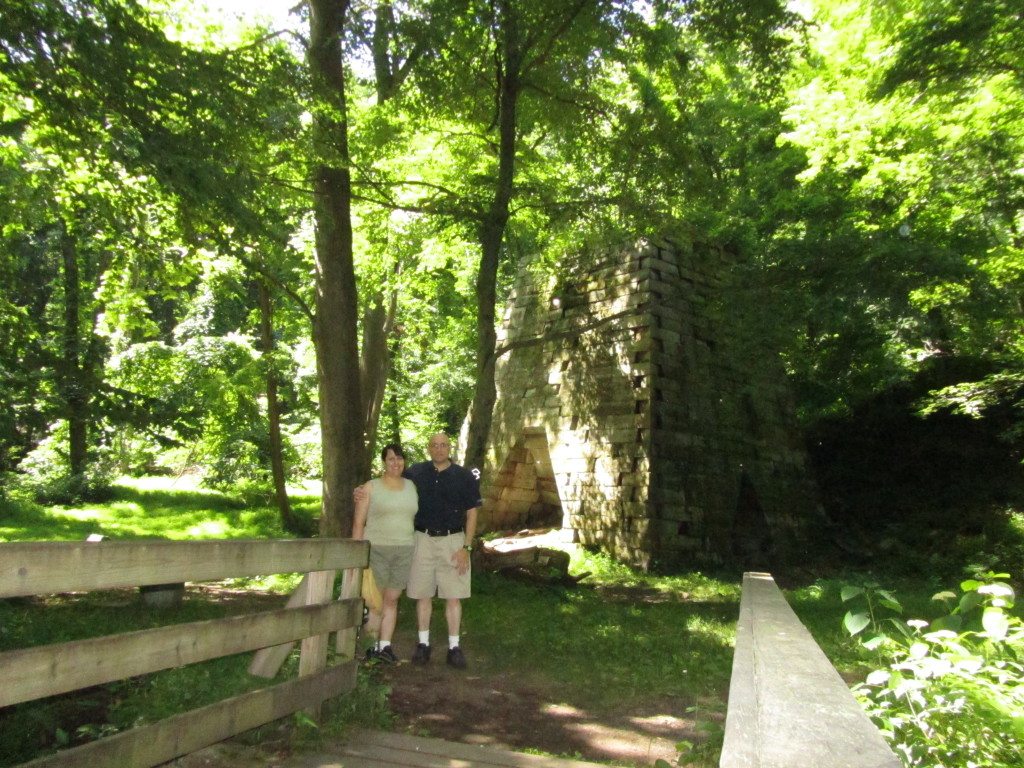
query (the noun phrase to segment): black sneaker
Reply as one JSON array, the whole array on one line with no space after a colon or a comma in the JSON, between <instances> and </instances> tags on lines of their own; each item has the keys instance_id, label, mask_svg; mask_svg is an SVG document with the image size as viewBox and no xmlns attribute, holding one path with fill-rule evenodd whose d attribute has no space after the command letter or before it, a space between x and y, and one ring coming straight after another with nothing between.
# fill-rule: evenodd
<instances>
[{"instance_id":1,"label":"black sneaker","mask_svg":"<svg viewBox=\"0 0 1024 768\"><path fill-rule=\"evenodd\" d=\"M431 651L430 645L423 643L418 643L412 657L412 663L420 665L424 665L430 661Z\"/></svg>"},{"instance_id":2,"label":"black sneaker","mask_svg":"<svg viewBox=\"0 0 1024 768\"><path fill-rule=\"evenodd\" d=\"M376 657L378 661L390 664L398 664L398 659L393 650L391 645L387 645L382 649L376 651Z\"/></svg>"},{"instance_id":3,"label":"black sneaker","mask_svg":"<svg viewBox=\"0 0 1024 768\"><path fill-rule=\"evenodd\" d=\"M368 664L372 664L379 660L379 653L374 646L367 649L365 656L364 663Z\"/></svg>"},{"instance_id":4,"label":"black sneaker","mask_svg":"<svg viewBox=\"0 0 1024 768\"><path fill-rule=\"evenodd\" d=\"M449 649L447 655L447 665L459 669L465 669L467 666L467 661L461 647L457 646Z\"/></svg>"}]
</instances>

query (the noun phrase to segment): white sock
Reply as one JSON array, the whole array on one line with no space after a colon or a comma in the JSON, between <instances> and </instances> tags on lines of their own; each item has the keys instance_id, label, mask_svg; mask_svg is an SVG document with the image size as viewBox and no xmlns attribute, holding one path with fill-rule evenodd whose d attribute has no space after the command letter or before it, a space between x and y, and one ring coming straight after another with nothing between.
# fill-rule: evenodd
<instances>
[{"instance_id":1,"label":"white sock","mask_svg":"<svg viewBox=\"0 0 1024 768\"><path fill-rule=\"evenodd\" d=\"M419 637L419 641L421 644L430 645L429 636L429 630L420 630L418 633Z\"/></svg>"},{"instance_id":2,"label":"white sock","mask_svg":"<svg viewBox=\"0 0 1024 768\"><path fill-rule=\"evenodd\" d=\"M380 640L377 645L378 650L382 650L387 647L391 645L391 640Z\"/></svg>"},{"instance_id":3,"label":"white sock","mask_svg":"<svg viewBox=\"0 0 1024 768\"><path fill-rule=\"evenodd\" d=\"M454 648L459 646L460 636L458 635L449 635L448 640L449 648Z\"/></svg>"}]
</instances>

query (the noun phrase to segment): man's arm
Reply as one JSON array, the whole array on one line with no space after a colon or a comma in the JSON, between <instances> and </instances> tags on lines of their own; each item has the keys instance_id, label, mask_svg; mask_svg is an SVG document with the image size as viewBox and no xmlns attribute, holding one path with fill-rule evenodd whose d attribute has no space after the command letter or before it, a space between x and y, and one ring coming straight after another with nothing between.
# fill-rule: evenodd
<instances>
[{"instance_id":1,"label":"man's arm","mask_svg":"<svg viewBox=\"0 0 1024 768\"><path fill-rule=\"evenodd\" d=\"M475 531L477 522L478 508L474 507L466 511L465 536L465 546L470 547L473 543L475 535Z\"/></svg>"},{"instance_id":2,"label":"man's arm","mask_svg":"<svg viewBox=\"0 0 1024 768\"><path fill-rule=\"evenodd\" d=\"M365 539L365 530L371 493L371 483L366 483L357 488L355 494L355 508L353 518L352 538L358 540Z\"/></svg>"},{"instance_id":3,"label":"man's arm","mask_svg":"<svg viewBox=\"0 0 1024 768\"><path fill-rule=\"evenodd\" d=\"M470 548L474 539L477 520L478 507L474 507L466 511L465 534L465 543L464 547L458 550L451 558L457 569L460 574L464 574L469 570L471 558L470 553Z\"/></svg>"}]
</instances>

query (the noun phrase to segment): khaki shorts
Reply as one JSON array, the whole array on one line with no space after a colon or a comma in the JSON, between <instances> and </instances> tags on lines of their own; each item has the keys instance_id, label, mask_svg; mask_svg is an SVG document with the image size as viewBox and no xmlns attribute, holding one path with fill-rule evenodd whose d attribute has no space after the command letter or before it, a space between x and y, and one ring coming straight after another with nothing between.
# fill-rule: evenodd
<instances>
[{"instance_id":1,"label":"khaki shorts","mask_svg":"<svg viewBox=\"0 0 1024 768\"><path fill-rule=\"evenodd\" d=\"M379 589L405 589L408 581L412 559L413 547L408 546L371 545L369 564Z\"/></svg>"},{"instance_id":2,"label":"khaki shorts","mask_svg":"<svg viewBox=\"0 0 1024 768\"><path fill-rule=\"evenodd\" d=\"M445 599L463 599L471 596L471 569L460 575L451 558L458 551L465 545L465 533L461 532L446 536L430 537L426 533L417 531L415 535L414 549L406 596L414 599L431 598L435 596Z\"/></svg>"}]
</instances>

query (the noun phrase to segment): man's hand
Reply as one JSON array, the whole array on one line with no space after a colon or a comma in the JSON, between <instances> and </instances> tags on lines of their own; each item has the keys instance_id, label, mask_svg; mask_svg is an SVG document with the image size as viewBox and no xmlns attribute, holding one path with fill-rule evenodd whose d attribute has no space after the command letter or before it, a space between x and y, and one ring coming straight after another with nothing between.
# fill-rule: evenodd
<instances>
[{"instance_id":1,"label":"man's hand","mask_svg":"<svg viewBox=\"0 0 1024 768\"><path fill-rule=\"evenodd\" d=\"M354 503L358 504L362 501L366 499L368 492L364 484L356 487L353 493L353 499Z\"/></svg>"},{"instance_id":2,"label":"man's hand","mask_svg":"<svg viewBox=\"0 0 1024 768\"><path fill-rule=\"evenodd\" d=\"M464 548L461 548L453 554L451 559L459 574L462 575L466 573L470 567L470 551Z\"/></svg>"}]
</instances>

